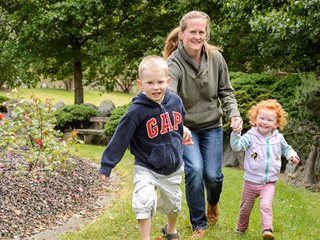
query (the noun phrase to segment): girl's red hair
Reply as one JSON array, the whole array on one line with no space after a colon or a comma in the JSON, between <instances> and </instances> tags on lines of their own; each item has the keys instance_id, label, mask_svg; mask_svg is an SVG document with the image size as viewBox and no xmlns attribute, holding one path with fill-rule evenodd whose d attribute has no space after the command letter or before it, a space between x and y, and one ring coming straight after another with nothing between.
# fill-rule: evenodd
<instances>
[{"instance_id":1,"label":"girl's red hair","mask_svg":"<svg viewBox=\"0 0 320 240\"><path fill-rule=\"evenodd\" d=\"M248 114L251 126L256 126L256 120L259 110L264 109L275 112L277 116L277 125L281 131L287 122L286 118L288 114L286 113L280 104L276 99L270 99L268 100L264 100L253 106L252 106L248 112Z\"/></svg>"}]
</instances>

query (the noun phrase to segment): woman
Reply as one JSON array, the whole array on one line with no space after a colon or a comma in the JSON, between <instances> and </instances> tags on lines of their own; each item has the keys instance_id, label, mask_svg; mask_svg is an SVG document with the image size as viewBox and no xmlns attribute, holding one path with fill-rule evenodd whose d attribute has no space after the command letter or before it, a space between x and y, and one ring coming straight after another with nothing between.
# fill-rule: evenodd
<instances>
[{"instance_id":1,"label":"woman","mask_svg":"<svg viewBox=\"0 0 320 240\"><path fill-rule=\"evenodd\" d=\"M192 11L183 16L180 22L180 26L176 28L168 35L164 51L164 56L169 66L169 75L171 79L169 88L180 96L183 102L186 112L185 124L191 131L194 144L191 146L183 146L183 154L185 166L185 173L186 195L193 232L192 237L199 238L205 235L205 231L208 223L214 225L217 223L219 214L218 208L218 204L222 190L223 179L222 166L223 137L222 126L222 115L224 110L231 121L231 126L236 126L234 131L241 131L242 127L242 120L237 106L237 102L234 96L234 92L229 79L228 68L219 48L212 46L207 43L210 33L210 19L208 15L199 11ZM207 201L207 211L206 208L206 199Z\"/></svg>"}]
</instances>

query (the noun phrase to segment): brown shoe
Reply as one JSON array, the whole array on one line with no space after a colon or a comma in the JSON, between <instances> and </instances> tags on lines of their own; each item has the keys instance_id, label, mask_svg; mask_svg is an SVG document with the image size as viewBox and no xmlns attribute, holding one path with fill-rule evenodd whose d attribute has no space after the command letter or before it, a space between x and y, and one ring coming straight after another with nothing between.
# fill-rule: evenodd
<instances>
[{"instance_id":1,"label":"brown shoe","mask_svg":"<svg viewBox=\"0 0 320 240\"><path fill-rule=\"evenodd\" d=\"M207 204L207 222L213 225L215 225L218 221L219 213L218 208L218 204L217 204L213 206L211 206L208 202Z\"/></svg>"},{"instance_id":2,"label":"brown shoe","mask_svg":"<svg viewBox=\"0 0 320 240\"><path fill-rule=\"evenodd\" d=\"M205 229L201 229L197 228L197 229L193 231L191 238L200 238L204 236L206 231Z\"/></svg>"}]
</instances>

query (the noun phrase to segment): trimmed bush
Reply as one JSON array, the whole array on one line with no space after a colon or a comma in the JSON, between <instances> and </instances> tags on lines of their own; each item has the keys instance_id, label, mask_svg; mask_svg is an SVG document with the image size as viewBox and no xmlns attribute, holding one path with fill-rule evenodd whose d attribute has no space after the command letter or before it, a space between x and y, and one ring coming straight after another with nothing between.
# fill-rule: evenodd
<instances>
[{"instance_id":1,"label":"trimmed bush","mask_svg":"<svg viewBox=\"0 0 320 240\"><path fill-rule=\"evenodd\" d=\"M56 124L56 128L63 132L74 129L75 128L88 128L90 124L90 118L94 116L99 116L99 112L95 109L91 107L83 105L67 105L62 108L56 110L55 112L55 116L57 121Z\"/></svg>"},{"instance_id":2,"label":"trimmed bush","mask_svg":"<svg viewBox=\"0 0 320 240\"><path fill-rule=\"evenodd\" d=\"M109 120L105 126L104 131L104 133L108 136L113 136L114 133L117 127L119 122L124 115L126 114L132 103L131 101L130 103L120 106L115 109L111 112L111 115Z\"/></svg>"}]
</instances>

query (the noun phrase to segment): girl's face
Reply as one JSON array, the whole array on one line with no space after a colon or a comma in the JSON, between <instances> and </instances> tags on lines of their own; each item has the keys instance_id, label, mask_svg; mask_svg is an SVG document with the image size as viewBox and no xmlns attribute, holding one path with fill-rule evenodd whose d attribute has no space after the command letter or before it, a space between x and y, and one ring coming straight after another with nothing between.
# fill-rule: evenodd
<instances>
[{"instance_id":1,"label":"girl's face","mask_svg":"<svg viewBox=\"0 0 320 240\"><path fill-rule=\"evenodd\" d=\"M273 111L272 111L265 109L260 109L258 112L256 119L256 126L260 134L266 137L270 137L272 135L272 131L277 128L277 114Z\"/></svg>"},{"instance_id":2,"label":"girl's face","mask_svg":"<svg viewBox=\"0 0 320 240\"><path fill-rule=\"evenodd\" d=\"M160 104L162 101L164 97L167 86L168 87L170 80L167 76L165 72L160 70L159 71L155 71L147 69L143 72L142 78L137 81L139 85L149 99Z\"/></svg>"},{"instance_id":3,"label":"girl's face","mask_svg":"<svg viewBox=\"0 0 320 240\"><path fill-rule=\"evenodd\" d=\"M206 22L204 19L200 18L196 18L188 20L186 29L182 32L181 31L179 36L180 40L182 40L183 45L186 51L190 56L194 58L198 56L200 56L202 48L204 44L206 37Z\"/></svg>"}]
</instances>

